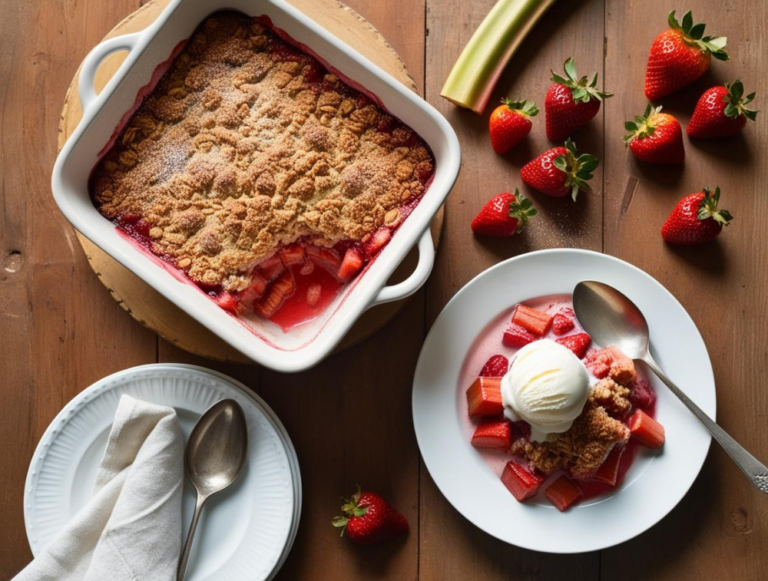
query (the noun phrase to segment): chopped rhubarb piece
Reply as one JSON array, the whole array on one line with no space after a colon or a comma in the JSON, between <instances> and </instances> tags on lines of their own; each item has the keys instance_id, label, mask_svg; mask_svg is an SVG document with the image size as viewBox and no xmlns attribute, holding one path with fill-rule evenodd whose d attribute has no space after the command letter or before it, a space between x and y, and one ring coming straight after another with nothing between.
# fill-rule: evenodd
<instances>
[{"instance_id":1,"label":"chopped rhubarb piece","mask_svg":"<svg viewBox=\"0 0 768 581\"><path fill-rule=\"evenodd\" d=\"M235 296L230 293L226 291L224 291L212 297L215 303L221 308L225 310L234 314L238 313L238 302Z\"/></svg>"},{"instance_id":2,"label":"chopped rhubarb piece","mask_svg":"<svg viewBox=\"0 0 768 581\"><path fill-rule=\"evenodd\" d=\"M522 327L537 337L542 337L547 333L554 320L552 316L522 304L518 304L513 314L512 323Z\"/></svg>"},{"instance_id":3,"label":"chopped rhubarb piece","mask_svg":"<svg viewBox=\"0 0 768 581\"><path fill-rule=\"evenodd\" d=\"M663 425L652 418L642 410L637 410L630 418L627 423L630 429L631 435L641 443L650 448L657 449L663 445L665 440L665 431Z\"/></svg>"},{"instance_id":4,"label":"chopped rhubarb piece","mask_svg":"<svg viewBox=\"0 0 768 581\"><path fill-rule=\"evenodd\" d=\"M544 492L549 501L561 512L566 510L581 497L582 493L578 486L567 477L565 475L561 475L551 484L546 488Z\"/></svg>"},{"instance_id":5,"label":"chopped rhubarb piece","mask_svg":"<svg viewBox=\"0 0 768 581\"><path fill-rule=\"evenodd\" d=\"M638 380L630 390L629 399L632 404L635 408L643 410L647 413L653 410L656 402L656 395L648 382L644 380Z\"/></svg>"},{"instance_id":6,"label":"chopped rhubarb piece","mask_svg":"<svg viewBox=\"0 0 768 581\"><path fill-rule=\"evenodd\" d=\"M263 318L268 319L272 317L280 308L285 300L291 297L296 292L296 283L290 270L286 270L280 277L269 286L264 297L260 300L255 302L253 306L254 311Z\"/></svg>"},{"instance_id":7,"label":"chopped rhubarb piece","mask_svg":"<svg viewBox=\"0 0 768 581\"><path fill-rule=\"evenodd\" d=\"M266 280L254 272L251 282L251 286L239 293L238 297L240 302L240 310L246 312L252 311L253 305L254 302L262 297L266 289L267 285Z\"/></svg>"},{"instance_id":8,"label":"chopped rhubarb piece","mask_svg":"<svg viewBox=\"0 0 768 581\"><path fill-rule=\"evenodd\" d=\"M573 352L580 359L585 356L591 342L591 337L585 333L579 333L577 334L568 336L556 340L556 342L564 346Z\"/></svg>"},{"instance_id":9,"label":"chopped rhubarb piece","mask_svg":"<svg viewBox=\"0 0 768 581\"><path fill-rule=\"evenodd\" d=\"M346 281L352 278L362 267L364 262L362 254L355 248L351 247L347 249L338 271L337 276L341 281Z\"/></svg>"},{"instance_id":10,"label":"chopped rhubarb piece","mask_svg":"<svg viewBox=\"0 0 768 581\"><path fill-rule=\"evenodd\" d=\"M503 407L500 386L501 382L500 378L490 378L480 377L466 391L468 406L469 417L501 415L503 411Z\"/></svg>"},{"instance_id":11,"label":"chopped rhubarb piece","mask_svg":"<svg viewBox=\"0 0 768 581\"><path fill-rule=\"evenodd\" d=\"M322 288L320 284L314 283L309 286L307 290L306 301L308 305L312 307L316 306L320 299L321 295Z\"/></svg>"},{"instance_id":12,"label":"chopped rhubarb piece","mask_svg":"<svg viewBox=\"0 0 768 581\"><path fill-rule=\"evenodd\" d=\"M471 443L474 447L483 448L503 449L508 450L511 445L512 429L509 421L505 419L501 420L485 420L480 423L474 433Z\"/></svg>"},{"instance_id":13,"label":"chopped rhubarb piece","mask_svg":"<svg viewBox=\"0 0 768 581\"><path fill-rule=\"evenodd\" d=\"M575 324L573 320L569 317L561 313L558 313L553 316L552 331L554 335L561 336L571 331L575 328Z\"/></svg>"},{"instance_id":14,"label":"chopped rhubarb piece","mask_svg":"<svg viewBox=\"0 0 768 581\"><path fill-rule=\"evenodd\" d=\"M276 254L260 262L257 269L259 273L267 282L271 282L277 279L285 270L285 266L279 256Z\"/></svg>"},{"instance_id":15,"label":"chopped rhubarb piece","mask_svg":"<svg viewBox=\"0 0 768 581\"><path fill-rule=\"evenodd\" d=\"M531 472L529 469L513 461L511 461L506 464L501 477L502 482L517 500L521 502L535 495L544 481L543 477Z\"/></svg>"},{"instance_id":16,"label":"chopped rhubarb piece","mask_svg":"<svg viewBox=\"0 0 768 581\"><path fill-rule=\"evenodd\" d=\"M383 227L374 233L370 240L366 243L364 249L366 257L370 258L377 254L389 241L391 238L391 232L389 228Z\"/></svg>"},{"instance_id":17,"label":"chopped rhubarb piece","mask_svg":"<svg viewBox=\"0 0 768 581\"><path fill-rule=\"evenodd\" d=\"M312 260L308 260L300 267L299 272L300 274L305 276L310 274L314 271L315 265L315 264Z\"/></svg>"},{"instance_id":18,"label":"chopped rhubarb piece","mask_svg":"<svg viewBox=\"0 0 768 581\"><path fill-rule=\"evenodd\" d=\"M292 244L280 249L279 254L280 258L285 266L289 266L301 264L305 262L305 251L303 246L299 244Z\"/></svg>"},{"instance_id":19,"label":"chopped rhubarb piece","mask_svg":"<svg viewBox=\"0 0 768 581\"><path fill-rule=\"evenodd\" d=\"M617 483L621 458L626 448L623 446L615 445L602 464L598 469L593 476L594 479L612 486L616 486Z\"/></svg>"},{"instance_id":20,"label":"chopped rhubarb piece","mask_svg":"<svg viewBox=\"0 0 768 581\"><path fill-rule=\"evenodd\" d=\"M516 324L512 323L504 333L502 340L503 344L509 347L516 348L520 348L536 340L537 338L525 329Z\"/></svg>"},{"instance_id":21,"label":"chopped rhubarb piece","mask_svg":"<svg viewBox=\"0 0 768 581\"><path fill-rule=\"evenodd\" d=\"M509 360L503 355L497 354L490 357L483 367L479 375L481 377L503 377L507 372L509 368Z\"/></svg>"},{"instance_id":22,"label":"chopped rhubarb piece","mask_svg":"<svg viewBox=\"0 0 768 581\"><path fill-rule=\"evenodd\" d=\"M315 246L308 246L306 249L306 253L309 258L318 265L323 267L335 276L341 263L341 258L335 249Z\"/></svg>"}]
</instances>

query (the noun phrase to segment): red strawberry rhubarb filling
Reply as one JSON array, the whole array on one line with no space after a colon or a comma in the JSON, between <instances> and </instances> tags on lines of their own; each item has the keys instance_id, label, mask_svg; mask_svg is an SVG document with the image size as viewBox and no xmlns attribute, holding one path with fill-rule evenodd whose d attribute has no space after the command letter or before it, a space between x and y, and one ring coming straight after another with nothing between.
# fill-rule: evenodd
<instances>
[{"instance_id":1,"label":"red strawberry rhubarb filling","mask_svg":"<svg viewBox=\"0 0 768 581\"><path fill-rule=\"evenodd\" d=\"M634 362L614 347L596 348L576 318L568 295L538 298L515 306L488 326L475 342L464 363L459 388L460 409L466 409L467 437L519 502L535 497L549 502L562 511L578 502L610 492L621 486L641 446L658 449L664 443L664 428L654 419L656 396L649 382L635 367Z\"/></svg>"}]
</instances>

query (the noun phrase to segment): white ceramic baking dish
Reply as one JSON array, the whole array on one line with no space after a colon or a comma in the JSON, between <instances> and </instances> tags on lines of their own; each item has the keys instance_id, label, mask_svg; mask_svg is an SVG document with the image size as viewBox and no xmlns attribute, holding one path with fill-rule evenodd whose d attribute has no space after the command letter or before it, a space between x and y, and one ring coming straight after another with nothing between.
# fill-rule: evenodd
<instances>
[{"instance_id":1,"label":"white ceramic baking dish","mask_svg":"<svg viewBox=\"0 0 768 581\"><path fill-rule=\"evenodd\" d=\"M434 260L434 249L429 230L430 221L443 203L457 177L460 165L460 150L456 135L446 120L431 106L363 56L291 6L280 0L172 0L157 20L144 31L110 39L97 46L85 59L80 74L79 89L83 112L83 119L59 154L53 171L52 187L55 200L67 219L84 235L213 332L253 360L277 370L291 372L309 368L329 354L363 312L374 305L404 298L417 290L429 276ZM203 19L219 9L235 9L252 16L267 15L277 27L307 47L330 66L377 96L388 110L419 133L432 149L436 160L436 170L433 182L416 208L368 270L345 288L321 317L285 333L272 323L233 317L221 309L193 284L185 281L158 259L119 234L114 224L100 215L89 198L87 181L99 155L126 111L133 107L138 91L149 82L156 67L168 59L175 47L190 36ZM129 50L128 57L100 94L96 95L93 86L94 75L101 61L110 54L122 50ZM419 262L413 273L399 285L385 286L388 279L400 262L417 243L419 251Z\"/></svg>"}]
</instances>

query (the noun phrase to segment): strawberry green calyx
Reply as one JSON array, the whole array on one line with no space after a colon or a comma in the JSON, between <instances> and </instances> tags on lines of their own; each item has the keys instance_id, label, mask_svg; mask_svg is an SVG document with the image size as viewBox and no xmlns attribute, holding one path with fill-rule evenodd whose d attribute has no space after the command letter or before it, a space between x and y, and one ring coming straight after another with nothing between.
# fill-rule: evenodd
<instances>
[{"instance_id":1,"label":"strawberry green calyx","mask_svg":"<svg viewBox=\"0 0 768 581\"><path fill-rule=\"evenodd\" d=\"M511 110L519 113L528 117L534 117L540 112L534 101L526 100L511 100L505 97L501 102Z\"/></svg>"},{"instance_id":2,"label":"strawberry green calyx","mask_svg":"<svg viewBox=\"0 0 768 581\"><path fill-rule=\"evenodd\" d=\"M516 188L514 193L515 201L509 202L509 216L517 220L518 222L516 229L516 233L522 232L532 217L536 216L538 212L534 207L530 199L519 193L518 189Z\"/></svg>"},{"instance_id":3,"label":"strawberry green calyx","mask_svg":"<svg viewBox=\"0 0 768 581\"><path fill-rule=\"evenodd\" d=\"M342 498L342 511L345 516L336 516L332 521L332 525L337 528L341 528L341 536L343 536L346 529L347 524L352 517L361 517L367 514L368 509L363 507L358 506L358 502L362 493L361 487L357 484L357 492L349 498Z\"/></svg>"},{"instance_id":4,"label":"strawberry green calyx","mask_svg":"<svg viewBox=\"0 0 768 581\"><path fill-rule=\"evenodd\" d=\"M655 131L655 123L653 118L662 111L662 106L654 107L649 102L642 116L636 116L633 121L629 121L625 122L625 128L629 133L623 137L626 147L634 139L642 140L653 135Z\"/></svg>"},{"instance_id":5,"label":"strawberry green calyx","mask_svg":"<svg viewBox=\"0 0 768 581\"><path fill-rule=\"evenodd\" d=\"M668 23L671 28L682 33L686 44L697 47L704 54L709 54L718 60L725 61L729 59L729 55L724 49L727 42L727 37L719 37L703 36L705 28L705 23L700 23L694 24L691 11L686 12L681 23L677 21L674 10L668 15Z\"/></svg>"},{"instance_id":6,"label":"strawberry green calyx","mask_svg":"<svg viewBox=\"0 0 768 581\"><path fill-rule=\"evenodd\" d=\"M708 187L703 189L704 196L699 207L697 215L699 220L704 220L711 218L722 225L727 226L733 218L731 214L726 210L717 210L720 197L720 189L718 185L713 193Z\"/></svg>"},{"instance_id":7,"label":"strawberry green calyx","mask_svg":"<svg viewBox=\"0 0 768 581\"><path fill-rule=\"evenodd\" d=\"M743 85L740 80L736 80L732 84L723 83L728 92L726 96L723 97L723 101L727 103L724 113L729 117L735 119L742 115L749 119L755 121L758 111L746 108L746 105L753 101L755 94L754 92L744 97L743 94L744 92Z\"/></svg>"},{"instance_id":8,"label":"strawberry green calyx","mask_svg":"<svg viewBox=\"0 0 768 581\"><path fill-rule=\"evenodd\" d=\"M613 96L614 94L602 91L596 88L598 77L596 72L590 82L587 76L578 77L576 70L574 58L570 58L563 64L567 79L553 71L551 80L555 82L566 86L571 89L573 100L577 103L579 102L586 103L593 99L600 101L605 98Z\"/></svg>"},{"instance_id":9,"label":"strawberry green calyx","mask_svg":"<svg viewBox=\"0 0 768 581\"><path fill-rule=\"evenodd\" d=\"M585 154L579 155L572 140L570 138L565 141L565 146L567 150L567 154L558 156L554 160L554 164L557 169L566 173L567 177L565 185L571 188L572 199L576 201L579 191L592 192L588 182L593 176L592 172L597 168L599 162L597 158L590 154Z\"/></svg>"}]
</instances>

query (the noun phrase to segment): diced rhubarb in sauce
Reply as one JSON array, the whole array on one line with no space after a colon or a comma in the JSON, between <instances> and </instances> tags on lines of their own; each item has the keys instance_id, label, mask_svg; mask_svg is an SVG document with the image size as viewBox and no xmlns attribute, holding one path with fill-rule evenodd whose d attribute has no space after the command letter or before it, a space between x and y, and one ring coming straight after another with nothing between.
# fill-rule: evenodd
<instances>
[{"instance_id":1,"label":"diced rhubarb in sauce","mask_svg":"<svg viewBox=\"0 0 768 581\"><path fill-rule=\"evenodd\" d=\"M561 475L551 484L545 489L544 494L555 507L562 512L566 510L582 497L582 492L574 482L565 475Z\"/></svg>"},{"instance_id":2,"label":"diced rhubarb in sauce","mask_svg":"<svg viewBox=\"0 0 768 581\"><path fill-rule=\"evenodd\" d=\"M286 269L279 255L275 254L259 263L259 265L257 269L260 276L268 282L275 281Z\"/></svg>"},{"instance_id":3,"label":"diced rhubarb in sauce","mask_svg":"<svg viewBox=\"0 0 768 581\"><path fill-rule=\"evenodd\" d=\"M213 297L213 298L217 305L224 310L234 314L238 313L238 301L230 292L223 291Z\"/></svg>"},{"instance_id":4,"label":"diced rhubarb in sauce","mask_svg":"<svg viewBox=\"0 0 768 581\"><path fill-rule=\"evenodd\" d=\"M283 264L287 267L299 264L303 264L305 260L305 250L303 246L297 243L286 246L279 250L278 254Z\"/></svg>"},{"instance_id":5,"label":"diced rhubarb in sauce","mask_svg":"<svg viewBox=\"0 0 768 581\"><path fill-rule=\"evenodd\" d=\"M545 480L542 476L532 473L528 468L513 461L509 461L506 465L501 476L501 481L517 500L521 502L535 495L538 491L541 485Z\"/></svg>"},{"instance_id":6,"label":"diced rhubarb in sauce","mask_svg":"<svg viewBox=\"0 0 768 581\"><path fill-rule=\"evenodd\" d=\"M625 450L625 446L620 446L616 445L611 451L603 463L598 469L593 476L593 479L607 484L611 486L616 486L619 473L619 469L622 456Z\"/></svg>"},{"instance_id":7,"label":"diced rhubarb in sauce","mask_svg":"<svg viewBox=\"0 0 768 581\"><path fill-rule=\"evenodd\" d=\"M282 306L285 300L291 297L295 293L297 286L293 275L290 270L285 270L280 276L268 289L266 294L262 299L255 302L253 307L255 312L260 316L267 319L275 315Z\"/></svg>"},{"instance_id":8,"label":"diced rhubarb in sauce","mask_svg":"<svg viewBox=\"0 0 768 581\"><path fill-rule=\"evenodd\" d=\"M346 281L352 278L362 267L364 263L364 259L360 251L353 247L349 247L346 252L338 271L337 275L340 280Z\"/></svg>"},{"instance_id":9,"label":"diced rhubarb in sauce","mask_svg":"<svg viewBox=\"0 0 768 581\"><path fill-rule=\"evenodd\" d=\"M503 449L508 450L511 445L512 431L510 423L507 419L502 420L484 420L480 422L472 438L471 443L474 447L480 448Z\"/></svg>"},{"instance_id":10,"label":"diced rhubarb in sauce","mask_svg":"<svg viewBox=\"0 0 768 581\"><path fill-rule=\"evenodd\" d=\"M534 309L522 304L518 304L513 314L511 322L522 327L537 337L543 337L548 331L553 321L553 317L541 311Z\"/></svg>"},{"instance_id":11,"label":"diced rhubarb in sauce","mask_svg":"<svg viewBox=\"0 0 768 581\"><path fill-rule=\"evenodd\" d=\"M480 377L468 388L466 393L468 406L468 412L470 417L488 416L500 415L503 411L503 407L500 387L501 383L501 378L492 378Z\"/></svg>"},{"instance_id":12,"label":"diced rhubarb in sauce","mask_svg":"<svg viewBox=\"0 0 768 581\"><path fill-rule=\"evenodd\" d=\"M664 444L665 438L665 431L663 425L652 418L642 410L637 410L630 418L627 423L630 429L631 436L649 448L656 449L660 448Z\"/></svg>"}]
</instances>

